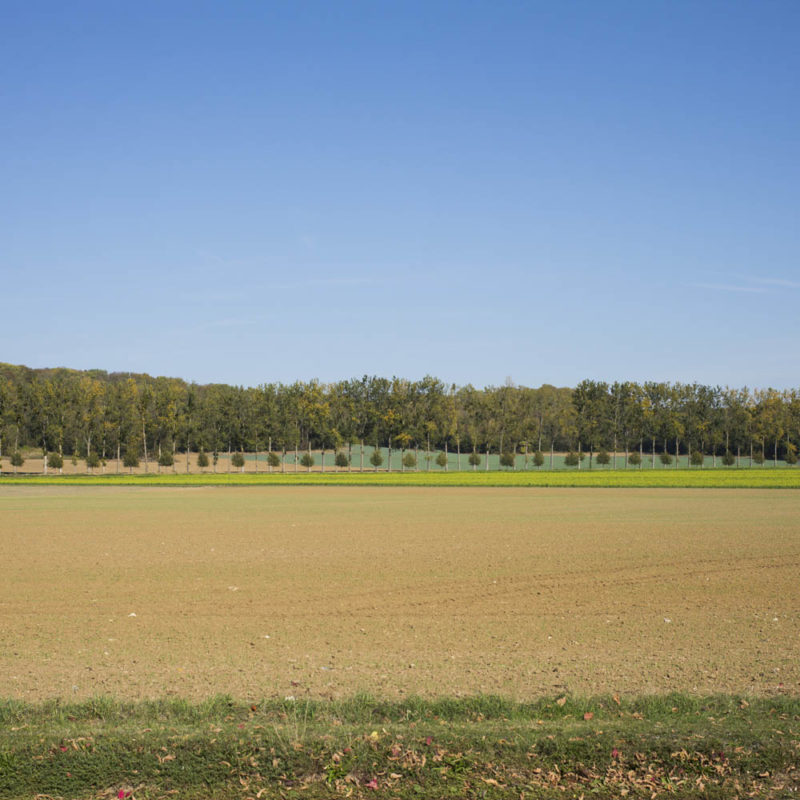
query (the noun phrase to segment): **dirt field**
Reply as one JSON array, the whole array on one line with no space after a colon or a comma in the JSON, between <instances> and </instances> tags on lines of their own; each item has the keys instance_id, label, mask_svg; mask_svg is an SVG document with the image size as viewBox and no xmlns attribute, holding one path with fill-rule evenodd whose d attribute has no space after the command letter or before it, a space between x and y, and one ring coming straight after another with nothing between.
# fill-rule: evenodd
<instances>
[{"instance_id":1,"label":"dirt field","mask_svg":"<svg viewBox=\"0 0 800 800\"><path fill-rule=\"evenodd\" d=\"M177 695L198 698L225 691L241 698L348 695L363 689L382 696L500 693L521 699L567 691L578 693L691 691L800 694L800 492L731 490L264 488L113 488L5 487L0 490L0 696L34 699L58 696L72 699L108 693L131 698Z\"/></svg>"}]
</instances>

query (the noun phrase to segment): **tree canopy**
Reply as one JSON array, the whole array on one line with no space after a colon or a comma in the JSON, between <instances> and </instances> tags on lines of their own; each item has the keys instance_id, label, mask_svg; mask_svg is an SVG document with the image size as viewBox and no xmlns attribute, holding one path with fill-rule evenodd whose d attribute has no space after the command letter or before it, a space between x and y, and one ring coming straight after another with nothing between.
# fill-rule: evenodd
<instances>
[{"instance_id":1,"label":"tree canopy","mask_svg":"<svg viewBox=\"0 0 800 800\"><path fill-rule=\"evenodd\" d=\"M431 375L417 381L369 376L334 382L265 383L253 388L223 384L198 385L174 378L94 370L38 369L0 363L0 455L28 448L80 457L120 457L121 453L165 463L178 451L229 452L327 449L337 451L349 444L364 443L408 449L509 454L517 452L611 452L688 453L696 451L712 456L753 451L767 459L792 458L800 444L800 391L719 387L700 384L583 381L574 388L545 385L535 388L507 384L497 387L449 386Z\"/></svg>"}]
</instances>

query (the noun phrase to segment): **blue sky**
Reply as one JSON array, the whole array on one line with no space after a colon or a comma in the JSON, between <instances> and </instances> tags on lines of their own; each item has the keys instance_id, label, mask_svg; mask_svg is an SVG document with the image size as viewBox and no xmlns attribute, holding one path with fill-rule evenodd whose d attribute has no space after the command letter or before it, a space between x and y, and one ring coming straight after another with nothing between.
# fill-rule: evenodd
<instances>
[{"instance_id":1,"label":"blue sky","mask_svg":"<svg viewBox=\"0 0 800 800\"><path fill-rule=\"evenodd\" d=\"M428 372L455 383L573 385L583 378L691 380L736 385L789 387L800 385L800 48L800 2L737 2L502 2L347 2L20 2L3 0L0 14L0 362L169 374L200 382L256 383L314 378L326 381L369 373L419 378Z\"/></svg>"}]
</instances>

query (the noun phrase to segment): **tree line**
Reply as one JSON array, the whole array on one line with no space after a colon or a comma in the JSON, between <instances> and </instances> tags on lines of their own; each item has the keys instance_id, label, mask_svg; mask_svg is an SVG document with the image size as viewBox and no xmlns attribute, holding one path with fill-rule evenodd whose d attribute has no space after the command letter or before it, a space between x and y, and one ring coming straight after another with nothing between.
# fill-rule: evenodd
<instances>
[{"instance_id":1,"label":"tree line","mask_svg":"<svg viewBox=\"0 0 800 800\"><path fill-rule=\"evenodd\" d=\"M40 369L0 363L0 455L20 459L22 450L36 448L55 466L63 456L84 458L90 466L105 460L171 464L179 454L198 453L201 460L212 454L261 454L265 462L275 466L285 463L287 453L334 452L338 466L352 465L352 447L358 443L362 469L365 445L417 453L459 453L473 466L492 452L513 464L513 454L524 453L539 467L557 452L568 452L568 464L640 463L646 457L670 465L678 454L732 464L782 460L796 464L800 430L800 391L719 387L693 383L583 381L573 388L544 385L534 388L511 384L483 387L449 385L430 375L418 381L372 376L334 382L265 383L253 388L220 384L199 385L174 378L96 370Z\"/></svg>"}]
</instances>

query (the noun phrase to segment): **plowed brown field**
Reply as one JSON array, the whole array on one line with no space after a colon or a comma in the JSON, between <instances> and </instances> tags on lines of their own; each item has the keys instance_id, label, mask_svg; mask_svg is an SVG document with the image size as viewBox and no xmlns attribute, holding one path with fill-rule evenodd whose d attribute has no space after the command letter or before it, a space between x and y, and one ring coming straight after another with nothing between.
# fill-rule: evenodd
<instances>
[{"instance_id":1,"label":"plowed brown field","mask_svg":"<svg viewBox=\"0 0 800 800\"><path fill-rule=\"evenodd\" d=\"M657 692L800 693L800 492L788 491L558 489L204 488L200 489L4 487L0 499L0 696L32 699L110 694L131 698L179 695L195 699L224 691L243 698L346 695L363 690L384 696L498 693L524 699L552 693Z\"/></svg>"}]
</instances>

